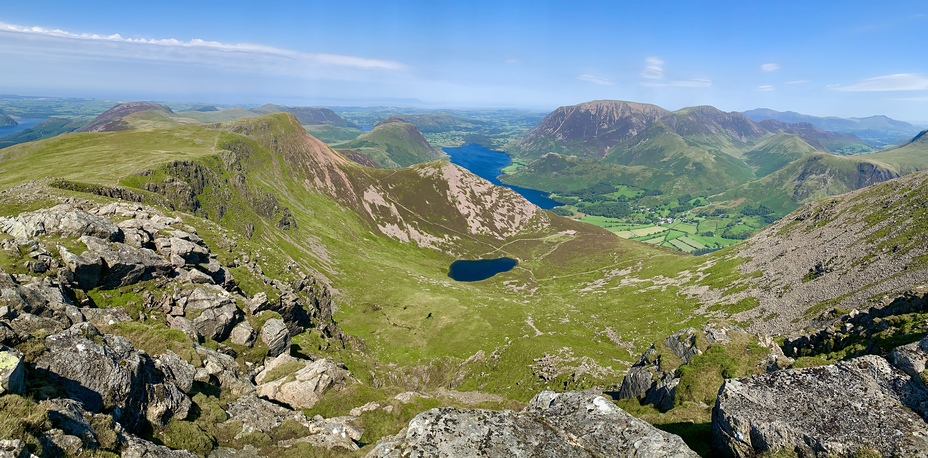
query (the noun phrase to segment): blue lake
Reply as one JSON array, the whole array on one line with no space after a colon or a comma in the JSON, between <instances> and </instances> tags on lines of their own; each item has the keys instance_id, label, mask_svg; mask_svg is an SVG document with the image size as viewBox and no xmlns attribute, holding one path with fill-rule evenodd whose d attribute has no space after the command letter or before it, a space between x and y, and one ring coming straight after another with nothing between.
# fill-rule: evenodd
<instances>
[{"instance_id":1,"label":"blue lake","mask_svg":"<svg viewBox=\"0 0 928 458\"><path fill-rule=\"evenodd\" d=\"M25 130L35 126L46 120L48 118L15 118L18 124L15 126L10 126L0 127L0 138L14 134Z\"/></svg>"},{"instance_id":2,"label":"blue lake","mask_svg":"<svg viewBox=\"0 0 928 458\"><path fill-rule=\"evenodd\" d=\"M501 182L497 177L502 174L501 169L511 164L509 156L502 152L492 150L476 144L468 144L454 148L443 148L444 152L449 155L452 163L460 166L496 185L507 187L517 192L534 204L543 209L551 209L560 205L560 204L549 198L549 193L537 190L508 185Z\"/></svg>"},{"instance_id":3,"label":"blue lake","mask_svg":"<svg viewBox=\"0 0 928 458\"><path fill-rule=\"evenodd\" d=\"M509 271L515 267L518 263L515 259L505 257L501 258L474 260L460 260L456 261L450 265L448 276L456 281L467 282L471 282L483 280L490 278L497 274Z\"/></svg>"}]
</instances>

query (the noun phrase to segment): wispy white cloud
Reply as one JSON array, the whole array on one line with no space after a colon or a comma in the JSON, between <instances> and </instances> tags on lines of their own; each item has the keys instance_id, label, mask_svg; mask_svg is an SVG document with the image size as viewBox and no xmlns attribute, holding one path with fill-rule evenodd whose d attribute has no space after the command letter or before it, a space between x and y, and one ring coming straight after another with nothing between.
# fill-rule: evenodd
<instances>
[{"instance_id":1,"label":"wispy white cloud","mask_svg":"<svg viewBox=\"0 0 928 458\"><path fill-rule=\"evenodd\" d=\"M516 58L509 58L504 61L505 64L512 65L517 65L522 64L522 61L520 59Z\"/></svg>"},{"instance_id":2,"label":"wispy white cloud","mask_svg":"<svg viewBox=\"0 0 928 458\"><path fill-rule=\"evenodd\" d=\"M660 82L652 81L646 81L639 83L645 87L666 87L689 88L706 88L712 86L712 81L705 79L691 79L689 80L661 81Z\"/></svg>"},{"instance_id":3,"label":"wispy white cloud","mask_svg":"<svg viewBox=\"0 0 928 458\"><path fill-rule=\"evenodd\" d=\"M657 57L648 57L646 60L646 65L641 73L641 77L648 79L659 80L664 78L664 61Z\"/></svg>"},{"instance_id":4,"label":"wispy white cloud","mask_svg":"<svg viewBox=\"0 0 928 458\"><path fill-rule=\"evenodd\" d=\"M928 96L920 96L918 97L896 98L891 98L887 100L902 101L926 102L928 102Z\"/></svg>"},{"instance_id":5,"label":"wispy white cloud","mask_svg":"<svg viewBox=\"0 0 928 458\"><path fill-rule=\"evenodd\" d=\"M582 74L577 77L577 79L584 81L593 83L598 85L607 86L613 86L615 83L609 80L587 74Z\"/></svg>"},{"instance_id":6,"label":"wispy white cloud","mask_svg":"<svg viewBox=\"0 0 928 458\"><path fill-rule=\"evenodd\" d=\"M844 85L841 84L828 86L829 89L840 91L857 92L874 92L897 91L913 91L928 90L928 77L916 74L892 74L863 80L858 82Z\"/></svg>"},{"instance_id":7,"label":"wispy white cloud","mask_svg":"<svg viewBox=\"0 0 928 458\"><path fill-rule=\"evenodd\" d=\"M771 85L760 85L762 86L758 86L755 90L763 92L768 92L775 91L775 87Z\"/></svg>"},{"instance_id":8,"label":"wispy white cloud","mask_svg":"<svg viewBox=\"0 0 928 458\"><path fill-rule=\"evenodd\" d=\"M775 63L765 63L760 66L760 69L764 72L773 72L780 69L781 67L779 64Z\"/></svg>"},{"instance_id":9,"label":"wispy white cloud","mask_svg":"<svg viewBox=\"0 0 928 458\"><path fill-rule=\"evenodd\" d=\"M789 81L782 84L792 85L805 84L812 82L809 80L796 80L792 81Z\"/></svg>"},{"instance_id":10,"label":"wispy white cloud","mask_svg":"<svg viewBox=\"0 0 928 458\"><path fill-rule=\"evenodd\" d=\"M325 67L338 67L359 70L384 70L395 71L409 68L404 64L396 61L330 53L308 53L257 44L235 43L235 44L195 39L185 41L172 38L129 38L116 34L75 33L59 29L52 29L35 26L23 26L0 22L0 33L15 34L24 38L42 38L83 44L81 52L100 54L108 54L114 57L126 57L156 60L168 58L168 54L162 53L147 54L136 49L123 49L112 45L143 47L149 50L169 50L187 54L184 59L174 54L176 60L186 60L195 59L197 55L213 55L220 54L227 58L237 57L243 60L254 58L265 63L270 57L306 66ZM95 43L101 45L93 49L87 49L87 45Z\"/></svg>"}]
</instances>

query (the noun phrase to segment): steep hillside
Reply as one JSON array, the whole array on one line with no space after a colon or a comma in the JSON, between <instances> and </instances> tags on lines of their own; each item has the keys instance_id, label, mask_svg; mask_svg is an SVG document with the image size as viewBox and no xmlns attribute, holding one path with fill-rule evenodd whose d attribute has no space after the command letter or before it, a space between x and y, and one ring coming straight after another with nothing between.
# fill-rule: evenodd
<instances>
[{"instance_id":1,"label":"steep hillside","mask_svg":"<svg viewBox=\"0 0 928 458\"><path fill-rule=\"evenodd\" d=\"M812 320L833 309L849 310L883 306L903 292L928 282L928 236L925 197L928 192L928 173L919 172L842 195L808 204L765 229L738 248L737 254L745 260L741 267L742 272L760 272L759 276L747 282L750 287L743 294L759 297L760 307L739 317L750 321L754 329L783 333L801 329Z\"/></svg>"},{"instance_id":2,"label":"steep hillside","mask_svg":"<svg viewBox=\"0 0 928 458\"><path fill-rule=\"evenodd\" d=\"M785 133L778 133L771 137L761 141L745 152L745 161L754 168L756 177L763 177L784 167L789 163L802 157L820 150L799 136Z\"/></svg>"},{"instance_id":3,"label":"steep hillside","mask_svg":"<svg viewBox=\"0 0 928 458\"><path fill-rule=\"evenodd\" d=\"M830 155L826 153L812 153L790 162L778 170L760 179L712 197L713 202L746 201L764 205L781 214L793 211L803 203L829 196L842 194L900 176L895 168L881 162L869 160L864 156L847 157Z\"/></svg>"},{"instance_id":4,"label":"steep hillside","mask_svg":"<svg viewBox=\"0 0 928 458\"><path fill-rule=\"evenodd\" d=\"M736 112L724 112L714 107L708 106L687 107L674 112L669 116L660 120L682 137L695 144L718 148L724 152L735 155L746 145L770 133L768 130Z\"/></svg>"},{"instance_id":5,"label":"steep hillside","mask_svg":"<svg viewBox=\"0 0 928 458\"><path fill-rule=\"evenodd\" d=\"M516 155L532 158L536 158L550 152L588 157L601 157L618 142L635 136L654 121L668 114L667 110L654 105L620 101L600 100L569 106L560 107L548 115L537 125L526 133L524 138L514 148Z\"/></svg>"},{"instance_id":6,"label":"steep hillside","mask_svg":"<svg viewBox=\"0 0 928 458\"><path fill-rule=\"evenodd\" d=\"M904 174L928 168L928 131L923 131L915 136L910 140L900 146L861 156L861 158L865 158L871 160L891 164L900 174Z\"/></svg>"},{"instance_id":7,"label":"steep hillside","mask_svg":"<svg viewBox=\"0 0 928 458\"><path fill-rule=\"evenodd\" d=\"M337 144L336 148L343 151L351 151L368 157L381 167L386 168L397 168L444 158L444 154L432 147L422 135L416 126L398 117L391 117L377 124L371 131L365 132L352 141Z\"/></svg>"},{"instance_id":8,"label":"steep hillside","mask_svg":"<svg viewBox=\"0 0 928 458\"><path fill-rule=\"evenodd\" d=\"M179 126L169 130L74 134L5 149L0 154L0 165L17 173L3 175L3 188L27 182L36 176L49 176L65 192L86 192L138 200L213 221L256 248L251 257L271 279L296 267L313 270L338 292L336 320L346 333L365 343L366 354L333 353L353 370L368 367L402 390L453 386L463 390L481 389L524 400L546 386L609 384L632 357L632 351L615 352L616 344L639 351L646 340L694 319L695 301L678 296L678 284L641 290L641 282L662 281L694 263L696 259L617 238L606 231L541 211L510 190L495 187L451 164L439 161L399 170L370 169L349 161L305 133L295 118L283 114L227 123L219 127ZM508 256L520 262L515 269L483 282L459 283L447 278L448 267L455 259ZM435 374L431 382L422 379L422 371ZM639 324L650 322L649 330L641 332ZM611 290L606 301L601 292Z\"/></svg>"},{"instance_id":9,"label":"steep hillside","mask_svg":"<svg viewBox=\"0 0 928 458\"><path fill-rule=\"evenodd\" d=\"M920 129L906 122L892 119L885 116L873 116L861 118L818 117L789 111L783 112L762 108L742 112L746 116L755 121L770 119L787 123L809 123L821 129L828 131L848 133L854 134L874 147L882 147L899 142L916 134Z\"/></svg>"},{"instance_id":10,"label":"steep hillside","mask_svg":"<svg viewBox=\"0 0 928 458\"><path fill-rule=\"evenodd\" d=\"M148 122L164 125L174 124L171 118L175 116L171 109L163 105L151 102L130 102L117 105L103 113L81 128L76 131L81 132L109 132L132 129L135 121L142 123Z\"/></svg>"}]
</instances>

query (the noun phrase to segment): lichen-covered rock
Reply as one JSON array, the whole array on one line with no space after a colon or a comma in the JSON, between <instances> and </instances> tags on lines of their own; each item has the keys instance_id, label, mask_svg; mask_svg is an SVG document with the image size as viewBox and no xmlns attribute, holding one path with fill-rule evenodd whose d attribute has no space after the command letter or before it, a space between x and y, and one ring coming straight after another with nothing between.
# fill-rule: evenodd
<instances>
[{"instance_id":1,"label":"lichen-covered rock","mask_svg":"<svg viewBox=\"0 0 928 458\"><path fill-rule=\"evenodd\" d=\"M41 235L52 234L68 237L93 236L112 241L121 241L123 237L122 232L118 226L107 218L91 214L68 204L61 204L54 207L30 212L26 212L12 218L0 217L0 230L18 239L30 239Z\"/></svg>"},{"instance_id":2,"label":"lichen-covered rock","mask_svg":"<svg viewBox=\"0 0 928 458\"><path fill-rule=\"evenodd\" d=\"M80 323L58 334L51 335L44 340L49 351L42 354L36 364L36 369L61 387L69 397L82 403L85 409L91 412L107 411L112 413L114 418L131 430L141 427L145 420L154 425L161 425L174 416L185 418L191 405L189 398L178 389L172 380L166 380L163 373L157 369L148 355L138 351L123 337L102 334L89 323Z\"/></svg>"},{"instance_id":3,"label":"lichen-covered rock","mask_svg":"<svg viewBox=\"0 0 928 458\"><path fill-rule=\"evenodd\" d=\"M31 455L26 447L26 445L21 439L4 439L0 441L0 458L29 458Z\"/></svg>"},{"instance_id":4,"label":"lichen-covered rock","mask_svg":"<svg viewBox=\"0 0 928 458\"><path fill-rule=\"evenodd\" d=\"M286 323L281 319L273 318L266 321L261 330L260 336L262 341L268 346L268 357L276 357L282 354L289 354L291 343L291 338Z\"/></svg>"},{"instance_id":5,"label":"lichen-covered rock","mask_svg":"<svg viewBox=\"0 0 928 458\"><path fill-rule=\"evenodd\" d=\"M328 449L341 448L352 450L358 450L356 442L361 439L362 431L350 424L354 417L342 417L327 419L318 416L309 420L303 413L291 410L249 394L229 403L227 410L229 417L229 422L241 422L242 429L238 436L258 431L266 433L270 432L288 420L295 422L305 427L305 434L298 438L282 442L278 446L287 447L303 442Z\"/></svg>"},{"instance_id":6,"label":"lichen-covered rock","mask_svg":"<svg viewBox=\"0 0 928 458\"><path fill-rule=\"evenodd\" d=\"M205 247L186 239L175 237L155 239L156 250L169 259L179 259L184 262L179 265L175 264L175 267L182 267L185 265L196 265L209 260L209 251Z\"/></svg>"},{"instance_id":7,"label":"lichen-covered rock","mask_svg":"<svg viewBox=\"0 0 928 458\"><path fill-rule=\"evenodd\" d=\"M109 243L105 240L89 236L85 236L80 238L90 251L100 257L104 263L103 275L100 281L100 286L104 288L114 288L133 284L143 280L155 277L162 277L170 275L173 269L170 263L153 251L146 248L138 248L122 243Z\"/></svg>"},{"instance_id":8,"label":"lichen-covered rock","mask_svg":"<svg viewBox=\"0 0 928 458\"><path fill-rule=\"evenodd\" d=\"M183 359L172 351L168 350L167 352L154 358L155 367L164 373L165 378L172 380L182 392L188 393L192 390L196 369L194 366Z\"/></svg>"},{"instance_id":9,"label":"lichen-covered rock","mask_svg":"<svg viewBox=\"0 0 928 458\"><path fill-rule=\"evenodd\" d=\"M283 354L266 365L265 369L254 378L258 384L257 395L287 405L295 409L311 409L328 390L346 385L350 377L348 371L340 367L328 358L314 361L305 361ZM274 369L293 362L300 363L304 365L293 372L275 380L266 380Z\"/></svg>"},{"instance_id":10,"label":"lichen-covered rock","mask_svg":"<svg viewBox=\"0 0 928 458\"><path fill-rule=\"evenodd\" d=\"M70 272L74 283L78 288L86 290L92 289L98 285L102 276L103 262L102 258L97 254L90 251L77 255L72 253L63 246L59 246L59 254L64 265Z\"/></svg>"},{"instance_id":11,"label":"lichen-covered rock","mask_svg":"<svg viewBox=\"0 0 928 458\"><path fill-rule=\"evenodd\" d=\"M634 398L643 399L649 390L654 384L655 380L660 378L663 374L660 370L659 362L656 350L653 343L642 355L639 359L628 371L625 376L618 392L618 399L630 399Z\"/></svg>"},{"instance_id":12,"label":"lichen-covered rock","mask_svg":"<svg viewBox=\"0 0 928 458\"><path fill-rule=\"evenodd\" d=\"M123 447L121 454L122 458L197 458L197 455L185 450L174 450L164 446L155 444L137 437L129 435L127 438L127 442Z\"/></svg>"},{"instance_id":13,"label":"lichen-covered rock","mask_svg":"<svg viewBox=\"0 0 928 458\"><path fill-rule=\"evenodd\" d=\"M201 336L216 341L223 341L227 339L231 331L242 317L242 313L236 306L234 302L230 303L223 303L215 307L208 308L202 311L192 322L193 326Z\"/></svg>"},{"instance_id":14,"label":"lichen-covered rock","mask_svg":"<svg viewBox=\"0 0 928 458\"><path fill-rule=\"evenodd\" d=\"M676 378L674 371L664 372L661 363L661 358L652 344L632 367L628 370L617 394L618 399L637 399L646 404L651 404L663 411L674 408L676 388L680 380ZM677 342L677 338L672 336L673 340Z\"/></svg>"},{"instance_id":15,"label":"lichen-covered rock","mask_svg":"<svg viewBox=\"0 0 928 458\"><path fill-rule=\"evenodd\" d=\"M203 367L197 369L195 380L205 383L214 383L227 390L235 396L240 396L255 393L255 387L248 377L242 373L240 367L234 358L211 349L197 345L196 352L203 362Z\"/></svg>"},{"instance_id":16,"label":"lichen-covered rock","mask_svg":"<svg viewBox=\"0 0 928 458\"><path fill-rule=\"evenodd\" d=\"M928 336L925 336L921 341L909 344L898 347L890 354L890 360L895 366L915 378L920 378L928 366Z\"/></svg>"},{"instance_id":17,"label":"lichen-covered rock","mask_svg":"<svg viewBox=\"0 0 928 458\"><path fill-rule=\"evenodd\" d=\"M763 453L796 453L802 456L851 456L856 454L877 453L883 456L926 456L928 449L928 424L924 419L928 414L928 390L919 382L892 367L885 359L877 356L864 356L832 365L812 368L785 370L738 379L727 380L721 388L712 417L713 436L720 453L727 456L750 457Z\"/></svg>"},{"instance_id":18,"label":"lichen-covered rock","mask_svg":"<svg viewBox=\"0 0 928 458\"><path fill-rule=\"evenodd\" d=\"M665 341L666 346L672 350L674 354L682 360L684 364L688 364L692 357L703 352L697 347L696 334L696 330L692 328L687 328L676 332L666 338Z\"/></svg>"},{"instance_id":19,"label":"lichen-covered rock","mask_svg":"<svg viewBox=\"0 0 928 458\"><path fill-rule=\"evenodd\" d=\"M257 334L254 329L248 321L243 321L235 326L231 332L229 338L230 341L235 344L245 346L250 348L254 344Z\"/></svg>"},{"instance_id":20,"label":"lichen-covered rock","mask_svg":"<svg viewBox=\"0 0 928 458\"><path fill-rule=\"evenodd\" d=\"M679 437L662 431L626 413L602 396L582 392L560 393L545 391L540 393L520 412L437 408L417 415L403 433L380 442L367 457L428 457L432 456L455 457L492 456L524 457L551 456L696 457Z\"/></svg>"},{"instance_id":21,"label":"lichen-covered rock","mask_svg":"<svg viewBox=\"0 0 928 458\"><path fill-rule=\"evenodd\" d=\"M240 450L228 447L219 447L210 452L207 458L261 458L258 452L258 449L249 444L244 447Z\"/></svg>"},{"instance_id":22,"label":"lichen-covered rock","mask_svg":"<svg viewBox=\"0 0 928 458\"><path fill-rule=\"evenodd\" d=\"M90 414L86 412L80 402L70 399L50 399L41 401L41 406L48 411L48 418L53 427L61 430L68 435L79 437L83 443L93 447L97 447L96 433L90 421Z\"/></svg>"},{"instance_id":23,"label":"lichen-covered rock","mask_svg":"<svg viewBox=\"0 0 928 458\"><path fill-rule=\"evenodd\" d=\"M17 350L0 345L0 395L9 394L22 394L25 390L25 369L23 361L23 355Z\"/></svg>"}]
</instances>

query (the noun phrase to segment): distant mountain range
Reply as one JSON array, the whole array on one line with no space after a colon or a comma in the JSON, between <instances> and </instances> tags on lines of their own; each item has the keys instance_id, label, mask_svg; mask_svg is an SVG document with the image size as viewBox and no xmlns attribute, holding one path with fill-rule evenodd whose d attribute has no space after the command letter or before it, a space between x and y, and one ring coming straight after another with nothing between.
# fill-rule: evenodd
<instances>
[{"instance_id":1,"label":"distant mountain range","mask_svg":"<svg viewBox=\"0 0 928 458\"><path fill-rule=\"evenodd\" d=\"M760 115L777 113L769 110L751 112L759 121L739 112L724 112L710 106L691 107L671 112L655 105L621 101L600 100L556 109L509 147L509 151L528 165L502 179L512 184L554 192L577 191L598 183L633 186L661 191L665 194L717 196L713 201L747 198L782 212L790 211L807 200L851 190L928 167L924 143L916 141L899 148L875 152L869 143L852 132L830 131L819 125L855 130L873 137L877 131L886 139L906 132L910 140L919 130L910 124L879 116L858 119L814 118L793 113L780 119L770 119Z\"/></svg>"},{"instance_id":2,"label":"distant mountain range","mask_svg":"<svg viewBox=\"0 0 928 458\"><path fill-rule=\"evenodd\" d=\"M907 122L895 120L885 116L879 115L861 118L818 117L790 111L782 112L764 108L760 108L743 112L745 116L755 121L774 120L789 123L809 123L823 130L855 134L873 147L883 147L893 144L900 144L919 132L919 128Z\"/></svg>"}]
</instances>

